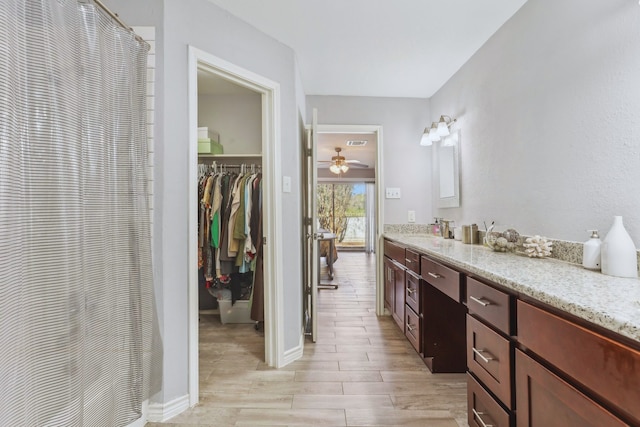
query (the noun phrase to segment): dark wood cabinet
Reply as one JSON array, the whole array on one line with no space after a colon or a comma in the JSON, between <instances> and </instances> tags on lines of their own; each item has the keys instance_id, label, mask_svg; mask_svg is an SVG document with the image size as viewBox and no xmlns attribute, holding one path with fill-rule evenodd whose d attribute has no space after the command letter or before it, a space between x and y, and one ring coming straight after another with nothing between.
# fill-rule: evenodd
<instances>
[{"instance_id":1,"label":"dark wood cabinet","mask_svg":"<svg viewBox=\"0 0 640 427\"><path fill-rule=\"evenodd\" d=\"M516 350L516 367L517 427L620 427L628 425L600 405L583 394L569 383L565 381L519 350Z\"/></svg>"},{"instance_id":2,"label":"dark wood cabinet","mask_svg":"<svg viewBox=\"0 0 640 427\"><path fill-rule=\"evenodd\" d=\"M385 306L400 329L405 333L405 274L406 268L404 264L405 260L405 248L386 239L384 242L384 251L385 297Z\"/></svg>"},{"instance_id":3,"label":"dark wood cabinet","mask_svg":"<svg viewBox=\"0 0 640 427\"><path fill-rule=\"evenodd\" d=\"M384 281L385 307L391 314L393 311L394 304L395 286L394 270L393 267L392 260L385 256L384 259Z\"/></svg>"},{"instance_id":4,"label":"dark wood cabinet","mask_svg":"<svg viewBox=\"0 0 640 427\"><path fill-rule=\"evenodd\" d=\"M411 344L420 353L431 372L468 372L468 425L474 427L590 427L640 426L640 344L613 331L519 293L516 289L481 276L475 271L467 273L442 260L441 256L385 240L385 304Z\"/></svg>"},{"instance_id":5,"label":"dark wood cabinet","mask_svg":"<svg viewBox=\"0 0 640 427\"><path fill-rule=\"evenodd\" d=\"M640 351L570 320L523 301L518 301L517 307L518 331L518 340L524 348L546 362L565 377L569 379L574 386L591 395L634 425L640 425ZM518 385L518 390L523 390L527 383ZM521 375L519 380L524 381L526 377Z\"/></svg>"},{"instance_id":6,"label":"dark wood cabinet","mask_svg":"<svg viewBox=\"0 0 640 427\"><path fill-rule=\"evenodd\" d=\"M512 347L510 341L476 319L471 316L467 316L467 358L469 371L474 373L493 394L509 409L513 409L512 394Z\"/></svg>"},{"instance_id":7,"label":"dark wood cabinet","mask_svg":"<svg viewBox=\"0 0 640 427\"><path fill-rule=\"evenodd\" d=\"M386 256L384 260L385 288L385 306L389 311L393 319L404 332L404 316L405 294L405 271L404 267Z\"/></svg>"},{"instance_id":8,"label":"dark wood cabinet","mask_svg":"<svg viewBox=\"0 0 640 427\"><path fill-rule=\"evenodd\" d=\"M394 263L393 267L394 269L394 308L392 314L392 316L402 331L405 332L405 276L406 272L404 267Z\"/></svg>"},{"instance_id":9,"label":"dark wood cabinet","mask_svg":"<svg viewBox=\"0 0 640 427\"><path fill-rule=\"evenodd\" d=\"M423 280L421 289L422 311L423 320L422 327L422 342L424 362L433 373L466 373L466 307Z\"/></svg>"}]
</instances>

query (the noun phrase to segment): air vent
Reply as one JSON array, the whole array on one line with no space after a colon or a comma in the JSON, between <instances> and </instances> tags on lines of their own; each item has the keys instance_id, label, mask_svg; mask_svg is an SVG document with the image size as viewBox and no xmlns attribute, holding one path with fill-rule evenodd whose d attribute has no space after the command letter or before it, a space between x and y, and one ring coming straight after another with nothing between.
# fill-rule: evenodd
<instances>
[{"instance_id":1,"label":"air vent","mask_svg":"<svg viewBox=\"0 0 640 427\"><path fill-rule=\"evenodd\" d=\"M356 146L356 147L360 146L364 146L368 143L367 142L366 140L350 140L346 142L347 147L348 146Z\"/></svg>"}]
</instances>

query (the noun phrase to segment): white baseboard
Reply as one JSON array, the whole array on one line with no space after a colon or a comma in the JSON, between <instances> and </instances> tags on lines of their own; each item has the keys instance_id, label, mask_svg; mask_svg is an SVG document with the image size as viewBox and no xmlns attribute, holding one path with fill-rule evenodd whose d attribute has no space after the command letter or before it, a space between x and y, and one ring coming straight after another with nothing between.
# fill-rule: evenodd
<instances>
[{"instance_id":1,"label":"white baseboard","mask_svg":"<svg viewBox=\"0 0 640 427\"><path fill-rule=\"evenodd\" d=\"M303 356L304 344L305 337L303 329L301 332L299 345L295 347L284 352L283 363L281 367L285 366L299 359Z\"/></svg>"},{"instance_id":2,"label":"white baseboard","mask_svg":"<svg viewBox=\"0 0 640 427\"><path fill-rule=\"evenodd\" d=\"M164 422L176 416L189 408L189 395L187 394L166 403L151 403L148 408L148 414L147 419L151 422Z\"/></svg>"}]
</instances>

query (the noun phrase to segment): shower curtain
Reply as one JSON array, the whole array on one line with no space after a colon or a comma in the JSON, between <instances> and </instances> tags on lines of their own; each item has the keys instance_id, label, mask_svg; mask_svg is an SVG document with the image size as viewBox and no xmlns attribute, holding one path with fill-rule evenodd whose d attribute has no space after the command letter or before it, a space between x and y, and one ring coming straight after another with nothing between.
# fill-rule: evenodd
<instances>
[{"instance_id":1,"label":"shower curtain","mask_svg":"<svg viewBox=\"0 0 640 427\"><path fill-rule=\"evenodd\" d=\"M90 0L1 0L0 5L0 426L125 426L139 418L148 387L152 316L152 278L147 181L146 88L147 45L136 40L133 34L117 25Z\"/></svg>"}]
</instances>

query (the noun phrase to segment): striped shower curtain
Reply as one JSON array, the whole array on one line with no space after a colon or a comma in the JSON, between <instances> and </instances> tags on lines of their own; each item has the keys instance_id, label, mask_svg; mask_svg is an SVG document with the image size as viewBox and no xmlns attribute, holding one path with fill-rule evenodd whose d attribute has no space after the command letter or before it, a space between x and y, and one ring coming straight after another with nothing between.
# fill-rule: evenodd
<instances>
[{"instance_id":1,"label":"striped shower curtain","mask_svg":"<svg viewBox=\"0 0 640 427\"><path fill-rule=\"evenodd\" d=\"M90 0L1 0L0 5L0 426L125 426L139 418L148 389L152 322L152 277L147 183L146 110L146 60L148 45L136 40L132 33L118 26Z\"/></svg>"}]
</instances>

